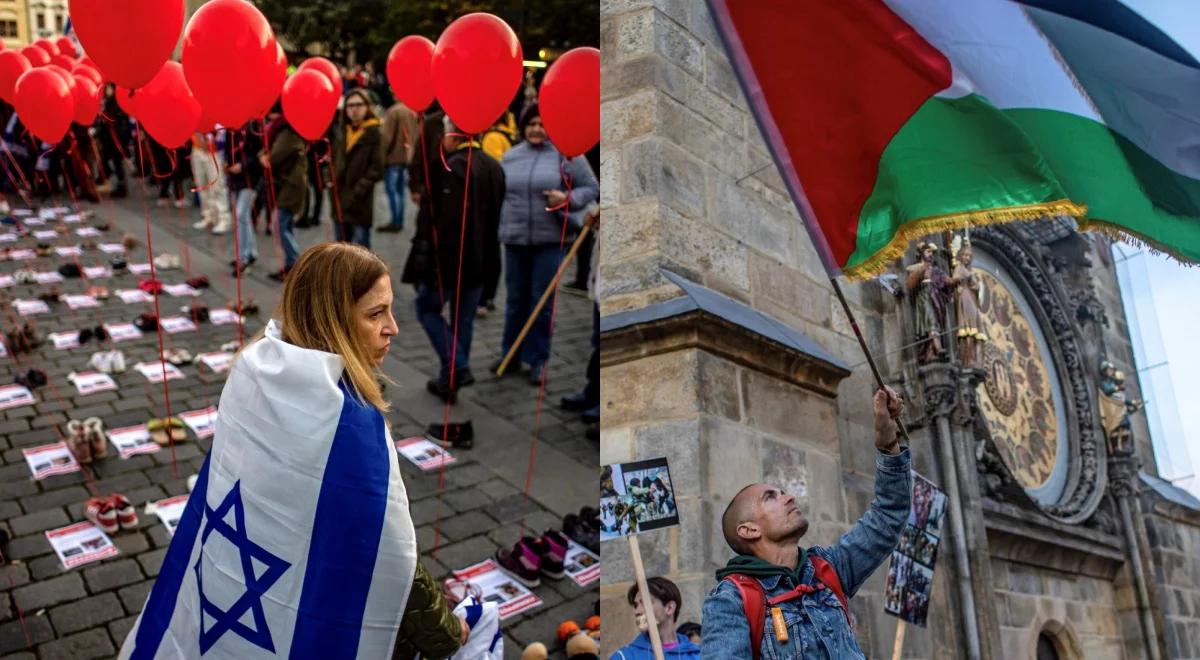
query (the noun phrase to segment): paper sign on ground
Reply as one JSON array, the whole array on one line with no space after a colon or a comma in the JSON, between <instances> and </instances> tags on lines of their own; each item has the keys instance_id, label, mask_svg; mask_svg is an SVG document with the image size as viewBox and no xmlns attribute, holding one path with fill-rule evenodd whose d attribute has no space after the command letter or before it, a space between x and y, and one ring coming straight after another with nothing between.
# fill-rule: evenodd
<instances>
[{"instance_id":1,"label":"paper sign on ground","mask_svg":"<svg viewBox=\"0 0 1200 660\"><path fill-rule=\"evenodd\" d=\"M54 230L37 230L32 232L34 237L39 240L49 240L58 238L58 232Z\"/></svg>"},{"instance_id":2,"label":"paper sign on ground","mask_svg":"<svg viewBox=\"0 0 1200 660\"><path fill-rule=\"evenodd\" d=\"M218 412L216 406L211 406L201 410L184 412L179 415L180 419L193 431L197 438L203 439L211 437L215 434L215 424Z\"/></svg>"},{"instance_id":3,"label":"paper sign on ground","mask_svg":"<svg viewBox=\"0 0 1200 660\"><path fill-rule=\"evenodd\" d=\"M161 383L164 378L163 369L166 368L166 380L172 380L181 379L186 376L174 365L168 362L157 361L147 363L143 362L135 365L135 369L137 370L152 383Z\"/></svg>"},{"instance_id":4,"label":"paper sign on ground","mask_svg":"<svg viewBox=\"0 0 1200 660\"><path fill-rule=\"evenodd\" d=\"M4 233L0 235L0 242L15 242L19 240L19 236L14 233Z\"/></svg>"},{"instance_id":5,"label":"paper sign on ground","mask_svg":"<svg viewBox=\"0 0 1200 660\"><path fill-rule=\"evenodd\" d=\"M146 292L140 289L117 289L116 293L123 303L127 304L146 303L153 302L153 297Z\"/></svg>"},{"instance_id":6,"label":"paper sign on ground","mask_svg":"<svg viewBox=\"0 0 1200 660\"><path fill-rule=\"evenodd\" d=\"M76 348L80 346L79 339L79 331L68 331L51 333L47 336L52 342L55 348L61 350Z\"/></svg>"},{"instance_id":7,"label":"paper sign on ground","mask_svg":"<svg viewBox=\"0 0 1200 660\"><path fill-rule=\"evenodd\" d=\"M21 208L11 209L11 215L15 217L27 217L32 216L34 212L30 209Z\"/></svg>"},{"instance_id":8,"label":"paper sign on ground","mask_svg":"<svg viewBox=\"0 0 1200 660\"><path fill-rule=\"evenodd\" d=\"M24 224L28 226L42 226L46 224L46 220L42 218L38 217L33 217L31 216L23 221Z\"/></svg>"},{"instance_id":9,"label":"paper sign on ground","mask_svg":"<svg viewBox=\"0 0 1200 660\"><path fill-rule=\"evenodd\" d=\"M85 278L90 279L108 278L112 276L112 272L110 268L106 266L87 266L83 268L83 273Z\"/></svg>"},{"instance_id":10,"label":"paper sign on ground","mask_svg":"<svg viewBox=\"0 0 1200 660\"><path fill-rule=\"evenodd\" d=\"M172 537L186 508L186 505L189 495L182 495L169 498L154 503L154 512L163 523L167 530Z\"/></svg>"},{"instance_id":11,"label":"paper sign on ground","mask_svg":"<svg viewBox=\"0 0 1200 660\"><path fill-rule=\"evenodd\" d=\"M0 358L8 357L8 351L6 346L1 339L0 342Z\"/></svg>"},{"instance_id":12,"label":"paper sign on ground","mask_svg":"<svg viewBox=\"0 0 1200 660\"><path fill-rule=\"evenodd\" d=\"M123 254L125 251L124 245L117 243L100 243L98 247L103 252L109 254Z\"/></svg>"},{"instance_id":13,"label":"paper sign on ground","mask_svg":"<svg viewBox=\"0 0 1200 660\"><path fill-rule=\"evenodd\" d=\"M87 395L104 391L109 391L118 389L117 385L110 375L99 372L85 372L75 374L71 379L77 388L80 395Z\"/></svg>"},{"instance_id":14,"label":"paper sign on ground","mask_svg":"<svg viewBox=\"0 0 1200 660\"><path fill-rule=\"evenodd\" d=\"M62 206L58 206L54 207L46 207L40 210L42 212L51 214L51 217L68 213L72 210L68 207Z\"/></svg>"},{"instance_id":15,"label":"paper sign on ground","mask_svg":"<svg viewBox=\"0 0 1200 660\"><path fill-rule=\"evenodd\" d=\"M663 457L627 463L602 466L600 478L601 540L611 539L680 524L667 459Z\"/></svg>"},{"instance_id":16,"label":"paper sign on ground","mask_svg":"<svg viewBox=\"0 0 1200 660\"><path fill-rule=\"evenodd\" d=\"M131 323L116 323L114 324L105 324L105 328L109 335L112 341L117 342L136 339L141 337L142 333L136 326Z\"/></svg>"},{"instance_id":17,"label":"paper sign on ground","mask_svg":"<svg viewBox=\"0 0 1200 660\"><path fill-rule=\"evenodd\" d=\"M51 271L47 272L41 272L35 273L34 278L37 283L44 284L62 283L64 280L64 276L56 271Z\"/></svg>"},{"instance_id":18,"label":"paper sign on ground","mask_svg":"<svg viewBox=\"0 0 1200 660\"><path fill-rule=\"evenodd\" d=\"M63 222L69 224L73 224L82 222L82 216L78 214L69 214L63 217Z\"/></svg>"},{"instance_id":19,"label":"paper sign on ground","mask_svg":"<svg viewBox=\"0 0 1200 660\"><path fill-rule=\"evenodd\" d=\"M97 237L102 235L101 231L93 227L83 227L76 230L76 234L81 237Z\"/></svg>"},{"instance_id":20,"label":"paper sign on ground","mask_svg":"<svg viewBox=\"0 0 1200 660\"><path fill-rule=\"evenodd\" d=\"M38 299L28 300L19 299L13 301L18 313L23 316L48 313L50 310L46 302Z\"/></svg>"},{"instance_id":21,"label":"paper sign on ground","mask_svg":"<svg viewBox=\"0 0 1200 660\"><path fill-rule=\"evenodd\" d=\"M404 457L423 471L430 471L456 462L456 458L444 450L436 443L426 438L420 437L415 437L396 441L395 445L397 449Z\"/></svg>"},{"instance_id":22,"label":"paper sign on ground","mask_svg":"<svg viewBox=\"0 0 1200 660\"><path fill-rule=\"evenodd\" d=\"M60 298L71 310L100 307L100 303L96 298L90 295L76 294L65 294Z\"/></svg>"},{"instance_id":23,"label":"paper sign on ground","mask_svg":"<svg viewBox=\"0 0 1200 660\"><path fill-rule=\"evenodd\" d=\"M494 602L498 604L501 620L542 605L542 600L519 582L502 570L494 560L489 559L453 573L458 580L467 580L481 589L481 600L485 602Z\"/></svg>"},{"instance_id":24,"label":"paper sign on ground","mask_svg":"<svg viewBox=\"0 0 1200 660\"><path fill-rule=\"evenodd\" d=\"M80 467L64 441L46 445L25 449L23 453L34 479L39 480L52 475L73 473L78 471Z\"/></svg>"},{"instance_id":25,"label":"paper sign on ground","mask_svg":"<svg viewBox=\"0 0 1200 660\"><path fill-rule=\"evenodd\" d=\"M150 274L151 270L151 265L148 263L139 263L135 264L132 263L128 264L128 269L132 274L141 275Z\"/></svg>"},{"instance_id":26,"label":"paper sign on ground","mask_svg":"<svg viewBox=\"0 0 1200 660\"><path fill-rule=\"evenodd\" d=\"M9 254L9 260L31 260L37 258L36 252L31 249L14 249Z\"/></svg>"},{"instance_id":27,"label":"paper sign on ground","mask_svg":"<svg viewBox=\"0 0 1200 660\"><path fill-rule=\"evenodd\" d=\"M174 316L172 317L166 317L161 319L160 323L164 331L171 334L188 331L197 331L197 326L191 319L181 316Z\"/></svg>"},{"instance_id":28,"label":"paper sign on ground","mask_svg":"<svg viewBox=\"0 0 1200 660\"><path fill-rule=\"evenodd\" d=\"M45 220L49 220L54 219L56 215L53 209L47 208L39 209L37 215L38 219Z\"/></svg>"},{"instance_id":29,"label":"paper sign on ground","mask_svg":"<svg viewBox=\"0 0 1200 660\"><path fill-rule=\"evenodd\" d=\"M577 585L584 587L598 580L600 576L600 559L596 554L572 541L569 541L569 548L564 563L564 571Z\"/></svg>"},{"instance_id":30,"label":"paper sign on ground","mask_svg":"<svg viewBox=\"0 0 1200 660\"><path fill-rule=\"evenodd\" d=\"M173 296L178 297L192 297L200 295L201 293L186 283L181 284L169 285L164 286L164 291Z\"/></svg>"},{"instance_id":31,"label":"paper sign on ground","mask_svg":"<svg viewBox=\"0 0 1200 660\"><path fill-rule=\"evenodd\" d=\"M214 309L210 311L209 320L214 325L219 325L236 324L241 322L241 317L236 313L227 309Z\"/></svg>"},{"instance_id":32,"label":"paper sign on ground","mask_svg":"<svg viewBox=\"0 0 1200 660\"><path fill-rule=\"evenodd\" d=\"M148 453L153 453L160 450L160 446L151 439L145 424L114 429L109 429L107 433L109 439L117 449L121 458L127 459L134 455Z\"/></svg>"},{"instance_id":33,"label":"paper sign on ground","mask_svg":"<svg viewBox=\"0 0 1200 660\"><path fill-rule=\"evenodd\" d=\"M0 410L36 404L36 401L31 391L27 387L20 385L15 384L11 385L0 386Z\"/></svg>"},{"instance_id":34,"label":"paper sign on ground","mask_svg":"<svg viewBox=\"0 0 1200 660\"><path fill-rule=\"evenodd\" d=\"M0 288L4 288L9 287L15 284L15 278L11 275L5 274L0 276Z\"/></svg>"},{"instance_id":35,"label":"paper sign on ground","mask_svg":"<svg viewBox=\"0 0 1200 660\"><path fill-rule=\"evenodd\" d=\"M120 554L119 550L102 530L89 521L85 521L59 529L45 531L46 536L65 568L69 569Z\"/></svg>"},{"instance_id":36,"label":"paper sign on ground","mask_svg":"<svg viewBox=\"0 0 1200 660\"><path fill-rule=\"evenodd\" d=\"M82 248L78 246L57 246L54 250L60 257L78 256L82 256Z\"/></svg>"},{"instance_id":37,"label":"paper sign on ground","mask_svg":"<svg viewBox=\"0 0 1200 660\"><path fill-rule=\"evenodd\" d=\"M215 373L223 372L228 370L232 364L234 354L229 352L221 352L205 353L197 355L197 361Z\"/></svg>"}]
</instances>

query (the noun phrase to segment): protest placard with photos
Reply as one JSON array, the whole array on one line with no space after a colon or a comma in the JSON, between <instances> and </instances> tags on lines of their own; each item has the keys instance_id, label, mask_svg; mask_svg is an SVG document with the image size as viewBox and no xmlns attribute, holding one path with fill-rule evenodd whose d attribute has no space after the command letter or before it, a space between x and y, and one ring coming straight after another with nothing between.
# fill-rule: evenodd
<instances>
[{"instance_id":1,"label":"protest placard with photos","mask_svg":"<svg viewBox=\"0 0 1200 660\"><path fill-rule=\"evenodd\" d=\"M91 522L85 521L62 528L44 532L64 568L69 569L119 554L119 551L106 534Z\"/></svg>"},{"instance_id":2,"label":"protest placard with photos","mask_svg":"<svg viewBox=\"0 0 1200 660\"><path fill-rule=\"evenodd\" d=\"M628 463L607 465L601 468L601 486L600 499L602 540L678 525L679 521L667 460L663 457Z\"/></svg>"},{"instance_id":3,"label":"protest placard with photos","mask_svg":"<svg viewBox=\"0 0 1200 660\"><path fill-rule=\"evenodd\" d=\"M913 471L912 506L901 535L900 543L892 555L884 590L884 611L923 628L926 624L932 587L933 570L942 533L948 502L945 494L930 481Z\"/></svg>"},{"instance_id":4,"label":"protest placard with photos","mask_svg":"<svg viewBox=\"0 0 1200 660\"><path fill-rule=\"evenodd\" d=\"M152 453L159 451L161 447L151 439L145 424L108 430L107 434L110 440L117 449L122 459L127 459L137 454Z\"/></svg>"},{"instance_id":5,"label":"protest placard with photos","mask_svg":"<svg viewBox=\"0 0 1200 660\"><path fill-rule=\"evenodd\" d=\"M40 480L53 475L73 473L79 471L80 467L70 450L64 442L59 442L46 445L24 449L22 452L32 475L35 480Z\"/></svg>"}]
</instances>

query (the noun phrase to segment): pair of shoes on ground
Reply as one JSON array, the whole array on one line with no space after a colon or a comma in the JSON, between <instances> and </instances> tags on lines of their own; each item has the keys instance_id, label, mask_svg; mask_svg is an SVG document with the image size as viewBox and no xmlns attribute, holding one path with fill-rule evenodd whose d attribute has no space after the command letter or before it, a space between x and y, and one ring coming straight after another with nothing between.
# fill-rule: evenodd
<instances>
[{"instance_id":1,"label":"pair of shoes on ground","mask_svg":"<svg viewBox=\"0 0 1200 660\"><path fill-rule=\"evenodd\" d=\"M126 361L125 356L121 350L114 349L106 351L98 351L92 355L88 364L98 371L108 374L118 374L126 372Z\"/></svg>"},{"instance_id":2,"label":"pair of shoes on ground","mask_svg":"<svg viewBox=\"0 0 1200 660\"><path fill-rule=\"evenodd\" d=\"M474 445L473 423L469 420L464 422L444 424L438 423L430 424L426 431L427 436L435 440L448 443L454 448L470 450Z\"/></svg>"},{"instance_id":3,"label":"pair of shoes on ground","mask_svg":"<svg viewBox=\"0 0 1200 660\"><path fill-rule=\"evenodd\" d=\"M38 347L43 343L44 339L27 321L20 329L15 326L5 334L5 343L10 352L14 354L21 353L27 353Z\"/></svg>"},{"instance_id":4,"label":"pair of shoes on ground","mask_svg":"<svg viewBox=\"0 0 1200 660\"><path fill-rule=\"evenodd\" d=\"M105 439L103 421L98 417L91 417L81 421L74 419L70 420L67 425L67 445L79 464L90 464L93 460L107 457L107 444Z\"/></svg>"},{"instance_id":5,"label":"pair of shoes on ground","mask_svg":"<svg viewBox=\"0 0 1200 660\"><path fill-rule=\"evenodd\" d=\"M20 374L16 377L14 382L31 390L36 389L47 384L48 380L46 374L42 371L38 369L29 369L26 373Z\"/></svg>"},{"instance_id":6,"label":"pair of shoes on ground","mask_svg":"<svg viewBox=\"0 0 1200 660\"><path fill-rule=\"evenodd\" d=\"M539 587L543 576L555 580L561 579L565 576L564 563L569 546L568 538L560 532L548 529L541 537L524 537L510 549L503 548L496 550L495 557L497 563L521 583L530 588Z\"/></svg>"},{"instance_id":7,"label":"pair of shoes on ground","mask_svg":"<svg viewBox=\"0 0 1200 660\"><path fill-rule=\"evenodd\" d=\"M173 441L177 443L185 441L187 437L186 427L181 419L176 417L165 418L155 418L147 421L146 427L152 440L160 446L168 446Z\"/></svg>"},{"instance_id":8,"label":"pair of shoes on ground","mask_svg":"<svg viewBox=\"0 0 1200 660\"><path fill-rule=\"evenodd\" d=\"M475 383L475 378L469 368L455 370L454 384L452 388L448 377L441 377L427 381L427 390L442 400L452 404L456 402L457 391Z\"/></svg>"},{"instance_id":9,"label":"pair of shoes on ground","mask_svg":"<svg viewBox=\"0 0 1200 660\"><path fill-rule=\"evenodd\" d=\"M92 327L87 327L80 330L78 336L78 341L81 345L90 342L93 338L100 342L107 340L109 336L103 325L99 325Z\"/></svg>"},{"instance_id":10,"label":"pair of shoes on ground","mask_svg":"<svg viewBox=\"0 0 1200 660\"><path fill-rule=\"evenodd\" d=\"M97 497L89 499L85 504L84 512L85 518L91 522L107 534L114 534L120 529L129 530L136 529L139 523L136 513L136 509L127 497L117 492L106 497Z\"/></svg>"},{"instance_id":11,"label":"pair of shoes on ground","mask_svg":"<svg viewBox=\"0 0 1200 660\"><path fill-rule=\"evenodd\" d=\"M194 357L187 349L178 347L165 350L163 354L164 359L171 364L177 366L181 366L190 365L193 361Z\"/></svg>"},{"instance_id":12,"label":"pair of shoes on ground","mask_svg":"<svg viewBox=\"0 0 1200 660\"><path fill-rule=\"evenodd\" d=\"M599 511L593 507L585 506L576 514L569 514L564 517L562 530L564 534L580 545L595 553L599 553L599 536L600 528Z\"/></svg>"},{"instance_id":13,"label":"pair of shoes on ground","mask_svg":"<svg viewBox=\"0 0 1200 660\"><path fill-rule=\"evenodd\" d=\"M156 269L161 270L167 270L178 269L182 267L182 261L179 256L171 253L163 253L156 256L153 261Z\"/></svg>"}]
</instances>

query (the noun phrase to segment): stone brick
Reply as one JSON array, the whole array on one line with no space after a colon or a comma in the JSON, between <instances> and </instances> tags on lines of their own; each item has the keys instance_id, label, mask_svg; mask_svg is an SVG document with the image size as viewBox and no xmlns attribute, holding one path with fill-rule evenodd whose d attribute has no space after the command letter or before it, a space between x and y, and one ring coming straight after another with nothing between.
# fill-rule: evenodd
<instances>
[{"instance_id":1,"label":"stone brick","mask_svg":"<svg viewBox=\"0 0 1200 660\"><path fill-rule=\"evenodd\" d=\"M473 511L453 516L442 521L440 529L445 538L451 541L457 541L479 533L482 530L489 529L495 526L496 522L485 514L479 511Z\"/></svg>"},{"instance_id":2,"label":"stone brick","mask_svg":"<svg viewBox=\"0 0 1200 660\"><path fill-rule=\"evenodd\" d=\"M0 624L0 653L9 653L21 649L27 649L30 644L35 645L54 638L54 632L47 617L26 614L23 623L16 620Z\"/></svg>"},{"instance_id":3,"label":"stone brick","mask_svg":"<svg viewBox=\"0 0 1200 660\"><path fill-rule=\"evenodd\" d=\"M697 412L696 383L697 352L690 350L667 354L656 355L608 367L601 372L601 405L605 423L617 425L662 419L679 419Z\"/></svg>"},{"instance_id":4,"label":"stone brick","mask_svg":"<svg viewBox=\"0 0 1200 660\"><path fill-rule=\"evenodd\" d=\"M143 575L139 567L139 562L131 558L109 562L84 570L83 575L90 592L95 593L135 583L143 579Z\"/></svg>"},{"instance_id":5,"label":"stone brick","mask_svg":"<svg viewBox=\"0 0 1200 660\"><path fill-rule=\"evenodd\" d=\"M156 577L158 574L167 551L166 549L161 549L139 554L137 559L143 571L147 577Z\"/></svg>"},{"instance_id":6,"label":"stone brick","mask_svg":"<svg viewBox=\"0 0 1200 660\"><path fill-rule=\"evenodd\" d=\"M736 298L743 298L750 288L748 268L748 247L740 241L731 240L729 236L707 224L693 221L675 212L675 207L670 207L663 213L662 252L666 258L700 274L700 283ZM679 273L694 280L698 279L685 273Z\"/></svg>"},{"instance_id":7,"label":"stone brick","mask_svg":"<svg viewBox=\"0 0 1200 660\"><path fill-rule=\"evenodd\" d=\"M43 535L38 534L14 539L10 542L9 551L9 559L18 559L23 560L53 551L48 541Z\"/></svg>"},{"instance_id":8,"label":"stone brick","mask_svg":"<svg viewBox=\"0 0 1200 660\"><path fill-rule=\"evenodd\" d=\"M28 420L24 419L17 419L15 420L0 421L0 436L7 436L11 434L29 430L30 426Z\"/></svg>"},{"instance_id":9,"label":"stone brick","mask_svg":"<svg viewBox=\"0 0 1200 660\"><path fill-rule=\"evenodd\" d=\"M122 588L117 592L126 612L131 614L140 612L154 583L154 580L147 580L143 582Z\"/></svg>"},{"instance_id":10,"label":"stone brick","mask_svg":"<svg viewBox=\"0 0 1200 660\"><path fill-rule=\"evenodd\" d=\"M17 589L13 593L17 604L23 611L32 611L64 602L80 598L86 595L81 578L76 574L68 574L34 583Z\"/></svg>"},{"instance_id":11,"label":"stone brick","mask_svg":"<svg viewBox=\"0 0 1200 660\"><path fill-rule=\"evenodd\" d=\"M48 612L57 633L61 636L73 633L100 625L124 615L119 601L113 593L105 593L100 595L87 598L65 605L58 606Z\"/></svg>"},{"instance_id":12,"label":"stone brick","mask_svg":"<svg viewBox=\"0 0 1200 660\"><path fill-rule=\"evenodd\" d=\"M60 508L55 508L29 514L9 520L9 524L14 536L20 536L40 532L70 524L70 520L64 511Z\"/></svg>"},{"instance_id":13,"label":"stone brick","mask_svg":"<svg viewBox=\"0 0 1200 660\"><path fill-rule=\"evenodd\" d=\"M39 581L51 576L63 575L66 572L57 556L52 554L36 558L28 562L27 567L28 565L33 581Z\"/></svg>"},{"instance_id":14,"label":"stone brick","mask_svg":"<svg viewBox=\"0 0 1200 660\"><path fill-rule=\"evenodd\" d=\"M7 590L27 584L30 580L29 572L27 566L21 563L9 563L4 565L0 565L0 588Z\"/></svg>"},{"instance_id":15,"label":"stone brick","mask_svg":"<svg viewBox=\"0 0 1200 660\"><path fill-rule=\"evenodd\" d=\"M700 442L700 423L698 417L687 420L683 420L640 427L636 431L635 437L637 442L635 460L642 460L664 457L668 458L672 485L677 495L698 495L704 490L702 481L704 469L701 453L696 450Z\"/></svg>"},{"instance_id":16,"label":"stone brick","mask_svg":"<svg viewBox=\"0 0 1200 660\"><path fill-rule=\"evenodd\" d=\"M56 412L35 417L30 424L33 429L37 429L56 426L67 422L67 418L63 413Z\"/></svg>"},{"instance_id":17,"label":"stone brick","mask_svg":"<svg viewBox=\"0 0 1200 660\"><path fill-rule=\"evenodd\" d=\"M107 626L111 637L119 648L136 623L138 616L130 616L110 622Z\"/></svg>"},{"instance_id":18,"label":"stone brick","mask_svg":"<svg viewBox=\"0 0 1200 660\"><path fill-rule=\"evenodd\" d=\"M42 660L87 660L111 656L117 651L104 628L97 628L38 646L39 656Z\"/></svg>"},{"instance_id":19,"label":"stone brick","mask_svg":"<svg viewBox=\"0 0 1200 660\"><path fill-rule=\"evenodd\" d=\"M484 560L492 556L497 546L485 536L476 536L461 542L445 545L436 551L434 556L444 565L453 570L461 569Z\"/></svg>"},{"instance_id":20,"label":"stone brick","mask_svg":"<svg viewBox=\"0 0 1200 660\"><path fill-rule=\"evenodd\" d=\"M88 499L89 495L88 491L83 486L72 486L48 492L35 496L21 498L21 503L26 511L37 511L50 508L66 506L70 504L81 503Z\"/></svg>"}]
</instances>

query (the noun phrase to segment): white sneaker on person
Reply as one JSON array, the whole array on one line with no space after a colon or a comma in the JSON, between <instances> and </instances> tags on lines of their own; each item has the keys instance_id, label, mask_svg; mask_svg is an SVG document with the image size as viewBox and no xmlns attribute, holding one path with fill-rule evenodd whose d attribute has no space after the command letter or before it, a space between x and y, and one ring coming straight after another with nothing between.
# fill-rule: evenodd
<instances>
[{"instance_id":1,"label":"white sneaker on person","mask_svg":"<svg viewBox=\"0 0 1200 660\"><path fill-rule=\"evenodd\" d=\"M192 225L194 229L198 229L203 230L211 228L213 226L213 222L210 219L206 218L197 222Z\"/></svg>"},{"instance_id":2,"label":"white sneaker on person","mask_svg":"<svg viewBox=\"0 0 1200 660\"><path fill-rule=\"evenodd\" d=\"M232 228L232 223L228 221L224 221L217 224L211 229L211 233L215 235L222 235L226 234L230 232Z\"/></svg>"}]
</instances>

